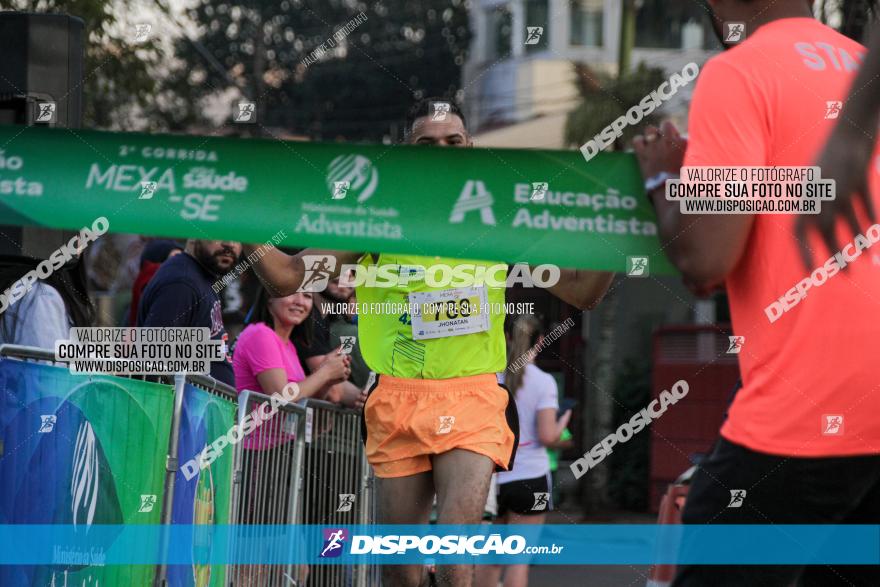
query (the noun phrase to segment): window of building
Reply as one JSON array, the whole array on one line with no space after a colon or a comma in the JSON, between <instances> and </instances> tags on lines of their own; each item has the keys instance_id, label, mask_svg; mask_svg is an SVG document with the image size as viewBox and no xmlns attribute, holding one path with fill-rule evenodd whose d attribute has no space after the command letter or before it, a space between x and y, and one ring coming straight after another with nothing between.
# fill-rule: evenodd
<instances>
[{"instance_id":1,"label":"window of building","mask_svg":"<svg viewBox=\"0 0 880 587\"><path fill-rule=\"evenodd\" d=\"M575 46L603 46L603 0L572 0L570 4L570 45Z\"/></svg>"},{"instance_id":2,"label":"window of building","mask_svg":"<svg viewBox=\"0 0 880 587\"><path fill-rule=\"evenodd\" d=\"M701 0L641 0L636 2L636 43L638 47L678 49L716 49L720 47L711 27L709 10Z\"/></svg>"},{"instance_id":3,"label":"window of building","mask_svg":"<svg viewBox=\"0 0 880 587\"><path fill-rule=\"evenodd\" d=\"M524 32L524 37L526 44L525 48L527 53L529 53L547 49L548 45L549 26L548 25L548 0L525 0L525 23L527 28ZM540 27L538 30L534 27Z\"/></svg>"},{"instance_id":4,"label":"window of building","mask_svg":"<svg viewBox=\"0 0 880 587\"><path fill-rule=\"evenodd\" d=\"M487 11L487 16L486 20L488 29L487 34L488 60L494 60L511 56L512 15L509 9L506 5L502 5Z\"/></svg>"}]
</instances>

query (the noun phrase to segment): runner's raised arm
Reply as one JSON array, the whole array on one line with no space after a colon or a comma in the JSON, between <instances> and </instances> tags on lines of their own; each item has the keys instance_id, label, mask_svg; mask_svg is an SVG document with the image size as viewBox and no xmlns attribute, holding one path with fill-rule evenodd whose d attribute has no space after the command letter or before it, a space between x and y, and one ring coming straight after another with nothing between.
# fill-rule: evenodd
<instances>
[{"instance_id":1,"label":"runner's raised arm","mask_svg":"<svg viewBox=\"0 0 880 587\"><path fill-rule=\"evenodd\" d=\"M562 269L560 273L560 280L556 285L549 287L548 291L561 300L581 310L592 310L601 301L608 289L614 277L614 273L585 270Z\"/></svg>"},{"instance_id":2,"label":"runner's raised arm","mask_svg":"<svg viewBox=\"0 0 880 587\"><path fill-rule=\"evenodd\" d=\"M273 296L286 296L308 287L314 279L324 277L328 280L338 276L341 264L354 264L361 257L362 253L316 249L305 249L294 255L288 255L275 248L267 250L253 265L257 275L262 283ZM249 255L257 248L252 245L244 245L244 255Z\"/></svg>"}]
</instances>

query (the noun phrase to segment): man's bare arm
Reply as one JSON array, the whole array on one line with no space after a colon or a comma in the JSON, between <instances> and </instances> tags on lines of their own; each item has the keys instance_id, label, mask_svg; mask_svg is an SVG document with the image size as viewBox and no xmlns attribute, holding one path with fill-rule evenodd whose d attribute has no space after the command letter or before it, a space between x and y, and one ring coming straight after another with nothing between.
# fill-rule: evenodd
<instances>
[{"instance_id":1,"label":"man's bare arm","mask_svg":"<svg viewBox=\"0 0 880 587\"><path fill-rule=\"evenodd\" d=\"M363 253L315 249L306 249L294 255L288 255L276 249L272 248L265 251L262 257L253 264L256 274L272 296L285 296L296 292L302 286L306 270L315 270L313 262L307 267L304 261L303 256L325 257L328 261L324 266L330 274L329 280L339 275L341 264L355 264ZM256 248L247 244L244 248L244 252L247 256Z\"/></svg>"},{"instance_id":2,"label":"man's bare arm","mask_svg":"<svg viewBox=\"0 0 880 587\"><path fill-rule=\"evenodd\" d=\"M648 195L655 207L659 236L666 254L682 274L686 285L701 296L721 284L743 255L754 220L754 215L685 215L680 213L679 203L666 200L664 187L660 186ZM661 133L654 126L647 126L644 136L637 136L632 142L644 177L652 177L662 170L677 176L682 165L687 142L669 121L663 123Z\"/></svg>"},{"instance_id":3,"label":"man's bare arm","mask_svg":"<svg viewBox=\"0 0 880 587\"><path fill-rule=\"evenodd\" d=\"M659 237L667 256L681 273L685 282L694 292L704 294L721 285L728 274L732 271L743 255L754 220L754 215L685 215L680 213L678 202L665 200L665 189L661 186L649 195L656 209Z\"/></svg>"},{"instance_id":4,"label":"man's bare arm","mask_svg":"<svg viewBox=\"0 0 880 587\"><path fill-rule=\"evenodd\" d=\"M584 270L561 269L560 280L556 285L549 287L548 291L563 301L581 310L591 310L597 305L607 291L613 279L614 274L610 272L603 272Z\"/></svg>"}]
</instances>

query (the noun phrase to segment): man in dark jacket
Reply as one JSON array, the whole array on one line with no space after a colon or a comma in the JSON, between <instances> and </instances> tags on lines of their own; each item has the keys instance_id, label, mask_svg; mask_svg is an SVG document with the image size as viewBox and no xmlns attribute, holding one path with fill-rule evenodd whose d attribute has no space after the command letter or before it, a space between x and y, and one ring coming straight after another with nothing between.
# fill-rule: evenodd
<instances>
[{"instance_id":1,"label":"man in dark jacket","mask_svg":"<svg viewBox=\"0 0 880 587\"><path fill-rule=\"evenodd\" d=\"M212 286L219 278L233 268L241 252L241 243L230 241L202 240L189 239L184 253L174 256L163 263L144 291L138 309L137 327L210 327L212 339L227 342L227 334L223 323L220 299ZM234 387L235 383L232 366L227 355L225 360L211 363L211 376L220 381Z\"/></svg>"}]
</instances>

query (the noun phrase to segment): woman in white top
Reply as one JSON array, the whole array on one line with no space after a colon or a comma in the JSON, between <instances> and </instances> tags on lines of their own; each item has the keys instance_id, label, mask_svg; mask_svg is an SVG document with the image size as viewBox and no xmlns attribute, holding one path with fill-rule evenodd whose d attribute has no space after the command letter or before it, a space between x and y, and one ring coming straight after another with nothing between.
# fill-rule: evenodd
<instances>
[{"instance_id":1,"label":"woman in white top","mask_svg":"<svg viewBox=\"0 0 880 587\"><path fill-rule=\"evenodd\" d=\"M95 319L95 310L88 295L84 263L77 256L45 278L33 281L23 280L24 276L36 268L41 260L20 256L10 256L0 255L0 344L15 344L54 350L56 340L68 340L70 327L91 327ZM14 300L10 301L10 296L15 296Z\"/></svg>"},{"instance_id":2,"label":"woman in white top","mask_svg":"<svg viewBox=\"0 0 880 587\"><path fill-rule=\"evenodd\" d=\"M543 338L542 322L532 315L521 315L514 320L508 347L508 368L505 374L505 384L515 396L519 420L519 444L512 470L498 473L498 523L515 524L544 524L546 513L552 509L550 466L547 449L557 447L562 432L570 421L571 411L567 411L557 421L558 401L558 387L554 378L534 365L535 348ZM503 587L525 587L528 583L529 564L507 565ZM477 565L477 587L496 587L502 571L501 565ZM523 368L516 369L521 356L529 360Z\"/></svg>"}]
</instances>

